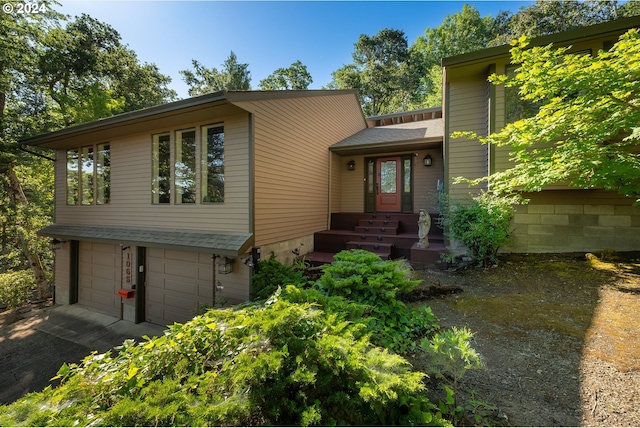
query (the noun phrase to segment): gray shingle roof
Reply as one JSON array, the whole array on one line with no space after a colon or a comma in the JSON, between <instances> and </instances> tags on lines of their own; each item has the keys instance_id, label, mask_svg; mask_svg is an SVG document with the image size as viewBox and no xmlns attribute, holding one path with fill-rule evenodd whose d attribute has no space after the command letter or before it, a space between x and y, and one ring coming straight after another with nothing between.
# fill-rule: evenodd
<instances>
[{"instance_id":1,"label":"gray shingle roof","mask_svg":"<svg viewBox=\"0 0 640 428\"><path fill-rule=\"evenodd\" d=\"M82 226L53 224L38 231L38 235L51 237L63 240L85 240L89 241L153 247L190 251L198 251L227 256L238 256L244 253L252 244L253 233L179 230L140 228L109 226Z\"/></svg>"},{"instance_id":2,"label":"gray shingle roof","mask_svg":"<svg viewBox=\"0 0 640 428\"><path fill-rule=\"evenodd\" d=\"M439 118L430 120L413 122L408 123L368 128L364 129L353 135L331 146L331 151L337 151L362 147L369 147L389 145L400 143L420 142L442 140L444 133L442 119Z\"/></svg>"}]
</instances>

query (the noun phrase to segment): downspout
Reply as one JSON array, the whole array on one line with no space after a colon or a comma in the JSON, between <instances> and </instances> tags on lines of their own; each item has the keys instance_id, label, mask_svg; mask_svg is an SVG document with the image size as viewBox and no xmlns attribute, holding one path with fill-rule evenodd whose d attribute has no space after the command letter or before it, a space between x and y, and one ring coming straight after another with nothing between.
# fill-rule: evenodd
<instances>
[{"instance_id":1,"label":"downspout","mask_svg":"<svg viewBox=\"0 0 640 428\"><path fill-rule=\"evenodd\" d=\"M328 175L327 173L328 181L327 185L328 187L327 214L327 219L326 223L328 231L331 227L331 217L332 207L331 203L332 199L332 176L333 154L329 148L328 150Z\"/></svg>"},{"instance_id":2,"label":"downspout","mask_svg":"<svg viewBox=\"0 0 640 428\"><path fill-rule=\"evenodd\" d=\"M489 135L495 132L496 124L496 86L487 80L487 84L489 85L488 92L488 127L487 131ZM488 166L487 177L495 172L495 164L496 148L494 144L489 144L488 149ZM496 72L496 64L491 64L489 67L488 74L491 75ZM490 190L490 183L488 180L487 185L487 190Z\"/></svg>"},{"instance_id":3,"label":"downspout","mask_svg":"<svg viewBox=\"0 0 640 428\"><path fill-rule=\"evenodd\" d=\"M255 118L253 113L249 113L248 122L248 158L249 168L248 175L249 199L248 201L249 231L253 236L254 242L254 246L252 250L252 255L256 250L255 245L256 241L255 222L255 137L254 133L255 127ZM254 266L250 267L249 284L249 296L253 296L253 279L254 267L258 260L255 260ZM215 265L214 267L214 289L215 287Z\"/></svg>"},{"instance_id":4,"label":"downspout","mask_svg":"<svg viewBox=\"0 0 640 428\"><path fill-rule=\"evenodd\" d=\"M216 280L216 260L218 256L219 255L213 254L212 257L212 289L213 293L212 294L212 307L216 308L216 287L217 289Z\"/></svg>"},{"instance_id":5,"label":"downspout","mask_svg":"<svg viewBox=\"0 0 640 428\"><path fill-rule=\"evenodd\" d=\"M449 163L449 150L450 136L449 138L450 127L449 108L450 86L447 80L447 69L443 65L443 74L442 78L443 84L443 96L442 100L443 108L443 122L444 127L443 144L443 185L444 193L448 198L450 190ZM445 229L444 240L445 248L449 249L451 242Z\"/></svg>"}]
</instances>

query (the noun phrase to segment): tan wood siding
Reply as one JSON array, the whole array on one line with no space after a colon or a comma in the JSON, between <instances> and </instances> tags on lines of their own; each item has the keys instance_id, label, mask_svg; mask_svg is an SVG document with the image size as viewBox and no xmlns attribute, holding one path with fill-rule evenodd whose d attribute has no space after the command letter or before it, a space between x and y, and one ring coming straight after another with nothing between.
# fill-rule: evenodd
<instances>
[{"instance_id":1,"label":"tan wood siding","mask_svg":"<svg viewBox=\"0 0 640 428\"><path fill-rule=\"evenodd\" d=\"M264 100L259 102L239 102L235 104L254 114L255 234L257 246L283 241L326 229L328 220L329 202L329 146L364 128L365 123L354 95L341 95Z\"/></svg>"},{"instance_id":2,"label":"tan wood siding","mask_svg":"<svg viewBox=\"0 0 640 428\"><path fill-rule=\"evenodd\" d=\"M342 205L342 164L340 155L332 152L330 162L331 162L330 181L330 203L329 212L340 212L343 210Z\"/></svg>"},{"instance_id":3,"label":"tan wood siding","mask_svg":"<svg viewBox=\"0 0 640 428\"><path fill-rule=\"evenodd\" d=\"M366 184L365 179L366 170L365 157L361 155L347 156L341 158L339 163L341 176L341 202L342 212L364 212L364 192ZM353 171L348 170L348 162L353 159L357 165Z\"/></svg>"},{"instance_id":4,"label":"tan wood siding","mask_svg":"<svg viewBox=\"0 0 640 428\"><path fill-rule=\"evenodd\" d=\"M186 124L179 129L194 127L199 135L201 125L224 122L225 128L225 202L221 204L165 204L153 205L151 199L151 137L153 133L172 132L178 128L159 129L155 131L110 141L111 149L111 200L110 204L88 206L76 205L72 206L66 205L65 184L65 152L60 150L57 154L56 183L56 219L59 224L133 226L201 230L234 231L240 232L249 230L249 181L247 172L249 167L248 144L248 115L228 117L216 117L204 122ZM88 141L87 144L100 143L104 141Z\"/></svg>"},{"instance_id":5,"label":"tan wood siding","mask_svg":"<svg viewBox=\"0 0 640 428\"><path fill-rule=\"evenodd\" d=\"M437 200L437 186L438 182L442 183L444 179L443 158L441 149L430 149L430 150L417 152L417 156L413 157L414 185L414 212L417 213L422 209L427 209L431 214L437 212L438 205ZM428 152L433 158L431 167L425 167L423 163L423 159Z\"/></svg>"},{"instance_id":6,"label":"tan wood siding","mask_svg":"<svg viewBox=\"0 0 640 428\"><path fill-rule=\"evenodd\" d=\"M449 110L450 114L449 123L449 132L464 131L473 131L481 135L486 135L488 131L488 84L485 76L475 76L450 83ZM470 140L463 138L453 139L449 138L449 180L461 176L472 179L485 176L488 172L488 151L486 146L479 144L477 140ZM459 195L468 193L468 186L464 184L450 185L450 194Z\"/></svg>"}]
</instances>

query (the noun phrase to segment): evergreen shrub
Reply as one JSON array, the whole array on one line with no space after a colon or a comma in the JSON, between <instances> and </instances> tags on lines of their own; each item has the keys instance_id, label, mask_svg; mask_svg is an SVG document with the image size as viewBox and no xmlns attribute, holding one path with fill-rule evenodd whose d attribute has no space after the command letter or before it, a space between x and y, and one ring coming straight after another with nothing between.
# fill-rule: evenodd
<instances>
[{"instance_id":1,"label":"evergreen shrub","mask_svg":"<svg viewBox=\"0 0 640 428\"><path fill-rule=\"evenodd\" d=\"M162 336L137 344L127 341L113 353L89 355L81 364L63 365L59 372L60 386L29 395L9 406L0 406L0 425L115 426L315 425L414 425L447 424L424 395L423 373L415 372L404 358L372 345L360 325L342 320L338 314L321 310L314 304L288 302L277 293L264 304L224 310L213 309L185 324L175 324Z\"/></svg>"}]
</instances>

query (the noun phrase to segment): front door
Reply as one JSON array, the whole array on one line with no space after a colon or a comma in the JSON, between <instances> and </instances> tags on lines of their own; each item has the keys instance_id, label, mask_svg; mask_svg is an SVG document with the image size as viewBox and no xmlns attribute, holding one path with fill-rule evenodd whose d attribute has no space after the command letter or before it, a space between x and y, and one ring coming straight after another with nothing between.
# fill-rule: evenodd
<instances>
[{"instance_id":1,"label":"front door","mask_svg":"<svg viewBox=\"0 0 640 428\"><path fill-rule=\"evenodd\" d=\"M402 208L402 189L401 185L402 171L402 157L385 157L376 159L377 164L376 199L376 210L382 212L400 212Z\"/></svg>"}]
</instances>

